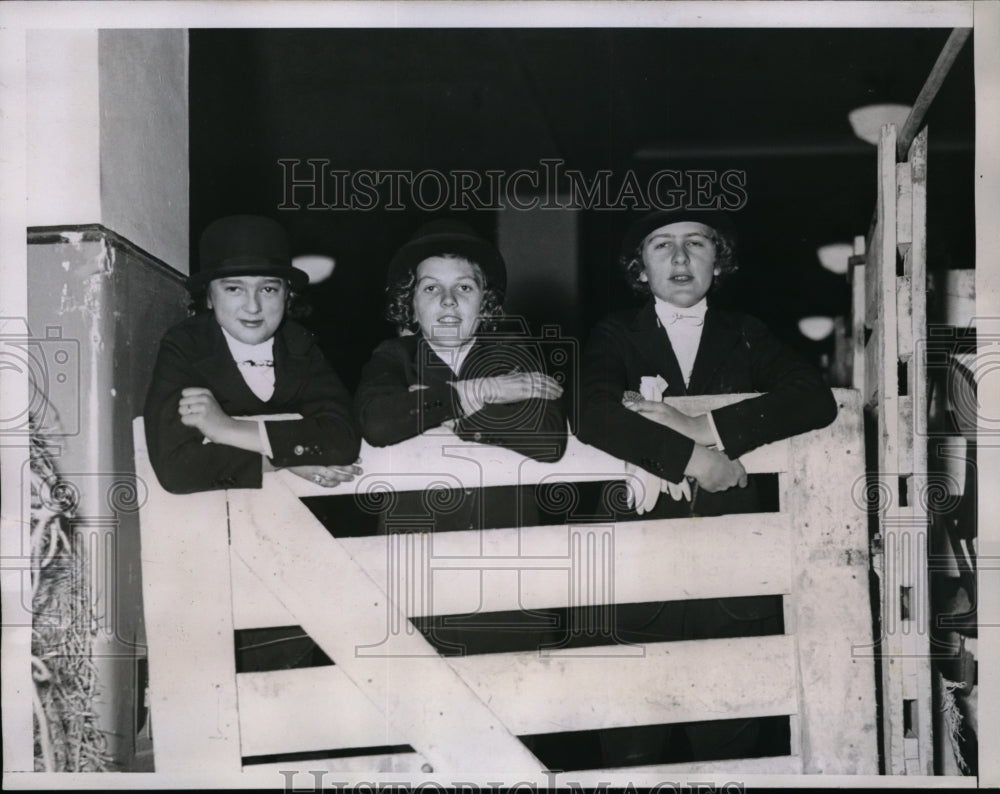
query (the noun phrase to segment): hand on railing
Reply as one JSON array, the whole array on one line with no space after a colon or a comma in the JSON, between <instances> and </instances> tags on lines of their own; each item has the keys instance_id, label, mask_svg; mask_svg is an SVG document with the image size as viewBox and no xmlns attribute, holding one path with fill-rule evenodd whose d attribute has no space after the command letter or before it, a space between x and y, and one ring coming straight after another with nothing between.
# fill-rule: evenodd
<instances>
[{"instance_id":1,"label":"hand on railing","mask_svg":"<svg viewBox=\"0 0 1000 794\"><path fill-rule=\"evenodd\" d=\"M640 399L622 403L629 409L656 423L670 428L704 446L710 446L716 443L706 414L691 416L666 403L656 400Z\"/></svg>"},{"instance_id":2,"label":"hand on railing","mask_svg":"<svg viewBox=\"0 0 1000 794\"><path fill-rule=\"evenodd\" d=\"M450 383L458 392L464 412L468 415L478 412L485 404L501 404L518 402L530 399L558 399L563 394L563 389L553 377L539 372L515 372L504 375L455 381Z\"/></svg>"},{"instance_id":3,"label":"hand on railing","mask_svg":"<svg viewBox=\"0 0 1000 794\"><path fill-rule=\"evenodd\" d=\"M738 460L734 461L722 453L707 448L699 444L695 444L685 472L686 476L694 477L698 482L699 486L709 492L716 492L726 490L737 485L742 488L747 486L747 474L743 466Z\"/></svg>"},{"instance_id":4,"label":"hand on railing","mask_svg":"<svg viewBox=\"0 0 1000 794\"><path fill-rule=\"evenodd\" d=\"M308 465L285 467L291 472L322 487L332 488L343 483L353 481L354 477L363 473L362 468L356 464L339 466L335 465L322 466L318 465Z\"/></svg>"}]
</instances>

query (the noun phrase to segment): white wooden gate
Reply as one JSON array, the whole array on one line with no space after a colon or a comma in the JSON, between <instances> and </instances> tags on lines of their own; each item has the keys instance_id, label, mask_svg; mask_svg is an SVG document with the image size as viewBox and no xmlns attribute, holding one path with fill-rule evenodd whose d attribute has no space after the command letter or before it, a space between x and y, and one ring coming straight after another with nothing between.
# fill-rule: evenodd
<instances>
[{"instance_id":1,"label":"white wooden gate","mask_svg":"<svg viewBox=\"0 0 1000 794\"><path fill-rule=\"evenodd\" d=\"M307 769L445 775L464 773L540 776L545 767L517 737L528 734L744 717L788 716L792 747L788 756L687 764L686 771L869 774L878 772L861 417L859 393L838 389L839 418L831 427L753 451L742 460L749 472L778 472L781 512L721 517L363 537L333 537L298 498L327 492L286 473L267 474L263 488L173 497L157 487L144 447L141 418L135 424L137 474L148 485L149 499L142 508L142 556L156 771L198 773L202 782L233 777L274 785L287 763L248 763L291 754L340 752L340 758L309 758ZM449 657L439 655L408 618L480 611L522 610L748 595L783 595L785 635ZM499 448L464 443L453 436L424 436L385 449L363 448L365 475L351 486L360 494L460 483L462 487L625 479L624 464L572 439L562 461L544 465ZM301 624L335 665L269 673L235 673L233 630ZM708 409L738 397L685 398L682 407ZM677 772L676 765L627 769L628 774ZM395 748L408 744L413 751L365 755L365 748Z\"/></svg>"}]
</instances>

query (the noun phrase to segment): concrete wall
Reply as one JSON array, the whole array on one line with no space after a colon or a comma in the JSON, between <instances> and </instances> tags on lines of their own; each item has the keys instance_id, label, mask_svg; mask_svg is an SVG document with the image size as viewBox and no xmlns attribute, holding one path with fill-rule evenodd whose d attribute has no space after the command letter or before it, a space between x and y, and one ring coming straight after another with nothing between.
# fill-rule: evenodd
<instances>
[{"instance_id":1,"label":"concrete wall","mask_svg":"<svg viewBox=\"0 0 1000 794\"><path fill-rule=\"evenodd\" d=\"M98 34L97 30L45 30L26 33L26 134L27 226L69 225L101 222L99 122Z\"/></svg>"},{"instance_id":2,"label":"concrete wall","mask_svg":"<svg viewBox=\"0 0 1000 794\"><path fill-rule=\"evenodd\" d=\"M28 227L64 227L100 223L180 272L188 274L188 117L187 84L188 44L186 30L49 30L28 32L26 48L27 112L27 223Z\"/></svg>"},{"instance_id":3,"label":"concrete wall","mask_svg":"<svg viewBox=\"0 0 1000 794\"><path fill-rule=\"evenodd\" d=\"M186 30L101 30L99 36L101 223L184 274L189 273L188 255L189 241L188 103L187 90L188 39Z\"/></svg>"}]
</instances>

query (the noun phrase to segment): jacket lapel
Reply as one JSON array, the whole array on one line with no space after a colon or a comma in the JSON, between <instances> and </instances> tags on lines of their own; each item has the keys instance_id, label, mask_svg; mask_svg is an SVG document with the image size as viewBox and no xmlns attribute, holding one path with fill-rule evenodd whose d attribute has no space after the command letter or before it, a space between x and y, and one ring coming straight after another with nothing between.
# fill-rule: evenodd
<instances>
[{"instance_id":1,"label":"jacket lapel","mask_svg":"<svg viewBox=\"0 0 1000 794\"><path fill-rule=\"evenodd\" d=\"M241 395L243 397L231 399L229 402L240 404L261 403L243 378L223 336L222 329L211 315L207 315L211 342L209 355L199 363L199 367L212 387L214 394Z\"/></svg>"},{"instance_id":2,"label":"jacket lapel","mask_svg":"<svg viewBox=\"0 0 1000 794\"><path fill-rule=\"evenodd\" d=\"M729 322L725 315L721 315L710 308L706 313L702 334L692 371L688 391L692 394L710 393L709 388L716 371L728 360L730 352L740 341L741 337L740 331Z\"/></svg>"},{"instance_id":3,"label":"jacket lapel","mask_svg":"<svg viewBox=\"0 0 1000 794\"><path fill-rule=\"evenodd\" d=\"M448 365L426 342L420 334L404 338L412 341L412 362L415 373L415 381L429 387L443 384L456 379L456 375Z\"/></svg>"},{"instance_id":4,"label":"jacket lapel","mask_svg":"<svg viewBox=\"0 0 1000 794\"><path fill-rule=\"evenodd\" d=\"M470 350L460 368L460 376L467 377L474 374L480 377L496 375L496 363L505 359L503 355L490 361L489 352L491 345L476 337Z\"/></svg>"},{"instance_id":5,"label":"jacket lapel","mask_svg":"<svg viewBox=\"0 0 1000 794\"><path fill-rule=\"evenodd\" d=\"M665 394L679 397L688 394L680 368L666 332L661 325L656 314L652 299L638 312L632 326L633 339L644 360L651 364L653 371L639 373L640 377L660 374L668 384ZM630 384L631 388L638 389L639 383Z\"/></svg>"},{"instance_id":6,"label":"jacket lapel","mask_svg":"<svg viewBox=\"0 0 1000 794\"><path fill-rule=\"evenodd\" d=\"M294 397L294 393L301 381L301 377L294 377L292 373L304 373L306 369L306 356L290 349L282 329L280 327L274 338L275 391L267 404L282 405L288 403Z\"/></svg>"}]
</instances>

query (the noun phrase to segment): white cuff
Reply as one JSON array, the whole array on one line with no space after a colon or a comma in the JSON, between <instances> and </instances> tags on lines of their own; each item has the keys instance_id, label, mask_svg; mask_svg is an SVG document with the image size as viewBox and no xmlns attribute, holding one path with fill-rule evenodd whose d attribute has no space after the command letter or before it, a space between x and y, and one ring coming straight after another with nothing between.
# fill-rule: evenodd
<instances>
[{"instance_id":1,"label":"white cuff","mask_svg":"<svg viewBox=\"0 0 1000 794\"><path fill-rule=\"evenodd\" d=\"M268 458L273 458L273 452L266 429L265 421L261 420L257 422L259 430L259 435L264 456Z\"/></svg>"},{"instance_id":2,"label":"white cuff","mask_svg":"<svg viewBox=\"0 0 1000 794\"><path fill-rule=\"evenodd\" d=\"M724 445L719 434L711 412L708 412L704 415L707 417L708 423L715 441L715 447L719 452L724 451Z\"/></svg>"}]
</instances>

